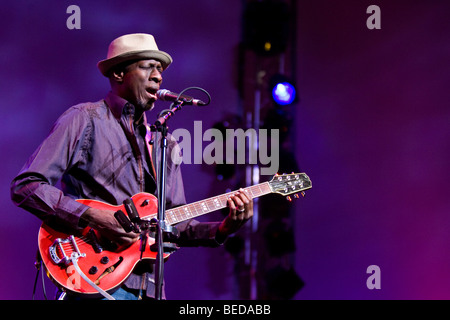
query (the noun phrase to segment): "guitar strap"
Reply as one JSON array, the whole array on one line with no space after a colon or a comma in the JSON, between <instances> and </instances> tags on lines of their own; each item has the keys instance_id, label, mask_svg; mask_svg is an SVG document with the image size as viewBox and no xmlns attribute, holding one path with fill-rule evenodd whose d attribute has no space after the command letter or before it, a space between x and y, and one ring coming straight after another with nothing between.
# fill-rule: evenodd
<instances>
[{"instance_id":1,"label":"guitar strap","mask_svg":"<svg viewBox=\"0 0 450 320\"><path fill-rule=\"evenodd\" d=\"M157 154L155 146L155 143L158 143L157 133L152 131L150 127L147 123L146 118L144 119L145 123L146 131L145 140L150 163L149 166L149 170L151 170L155 179L156 185L156 195L160 194L159 189L159 180L157 172L159 172L158 167ZM141 284L138 296L138 300L142 300L143 291L146 289L147 285L147 280L146 282L147 276L145 272L141 278ZM145 118L145 113L144 116Z\"/></svg>"},{"instance_id":2,"label":"guitar strap","mask_svg":"<svg viewBox=\"0 0 450 320\"><path fill-rule=\"evenodd\" d=\"M155 143L153 132L151 131L150 127L147 123L146 126L146 133L145 138L148 154L149 156L151 169L156 181L158 180L157 177L155 168L154 161L156 158L156 151L154 147L154 143Z\"/></svg>"}]
</instances>

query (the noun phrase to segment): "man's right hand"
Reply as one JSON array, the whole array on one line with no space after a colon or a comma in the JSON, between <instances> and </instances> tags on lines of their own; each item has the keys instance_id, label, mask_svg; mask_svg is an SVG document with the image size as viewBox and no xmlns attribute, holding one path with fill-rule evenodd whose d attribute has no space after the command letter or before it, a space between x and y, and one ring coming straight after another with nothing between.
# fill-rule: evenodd
<instances>
[{"instance_id":1,"label":"man's right hand","mask_svg":"<svg viewBox=\"0 0 450 320\"><path fill-rule=\"evenodd\" d=\"M115 243L120 247L127 247L139 239L140 234L132 232L126 232L117 220L114 215L115 212L111 210L105 210L93 208L90 208L84 212L81 218L87 222L89 226L98 231L100 235Z\"/></svg>"}]
</instances>

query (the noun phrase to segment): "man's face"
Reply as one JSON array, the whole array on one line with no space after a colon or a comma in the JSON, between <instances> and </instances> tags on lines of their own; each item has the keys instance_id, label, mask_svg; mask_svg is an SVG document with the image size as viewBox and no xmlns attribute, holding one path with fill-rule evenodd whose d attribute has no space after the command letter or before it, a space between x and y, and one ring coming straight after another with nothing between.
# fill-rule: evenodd
<instances>
[{"instance_id":1,"label":"man's face","mask_svg":"<svg viewBox=\"0 0 450 320\"><path fill-rule=\"evenodd\" d=\"M123 81L121 87L122 97L144 111L151 110L153 107L155 101L157 100L156 93L160 88L162 80L162 75L163 68L160 62L156 60L150 59L148 60L141 60L128 65L123 75Z\"/></svg>"}]
</instances>

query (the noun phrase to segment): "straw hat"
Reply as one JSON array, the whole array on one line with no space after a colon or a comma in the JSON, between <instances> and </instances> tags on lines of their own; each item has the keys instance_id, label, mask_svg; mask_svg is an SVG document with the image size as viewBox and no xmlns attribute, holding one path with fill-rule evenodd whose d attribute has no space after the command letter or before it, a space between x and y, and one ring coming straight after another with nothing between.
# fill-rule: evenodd
<instances>
[{"instance_id":1,"label":"straw hat","mask_svg":"<svg viewBox=\"0 0 450 320\"><path fill-rule=\"evenodd\" d=\"M152 34L136 33L134 34L128 34L117 38L112 41L109 46L106 59L98 62L97 65L103 75L108 76L108 71L114 66L126 61L142 59L154 59L160 61L165 70L173 61L170 55L165 52L159 50Z\"/></svg>"}]
</instances>

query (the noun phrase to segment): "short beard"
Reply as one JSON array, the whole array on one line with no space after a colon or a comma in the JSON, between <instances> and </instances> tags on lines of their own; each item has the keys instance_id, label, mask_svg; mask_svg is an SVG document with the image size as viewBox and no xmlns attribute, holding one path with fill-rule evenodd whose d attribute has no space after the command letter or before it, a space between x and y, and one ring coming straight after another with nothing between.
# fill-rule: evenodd
<instances>
[{"instance_id":1,"label":"short beard","mask_svg":"<svg viewBox=\"0 0 450 320\"><path fill-rule=\"evenodd\" d=\"M136 108L137 107L139 108L144 112L153 110L154 106L154 101L148 101L147 103L141 102L137 102Z\"/></svg>"},{"instance_id":2,"label":"short beard","mask_svg":"<svg viewBox=\"0 0 450 320\"><path fill-rule=\"evenodd\" d=\"M155 106L155 102L150 101L149 100L147 104L145 104L145 106L143 108L144 111L149 111L153 110L154 106Z\"/></svg>"}]
</instances>

